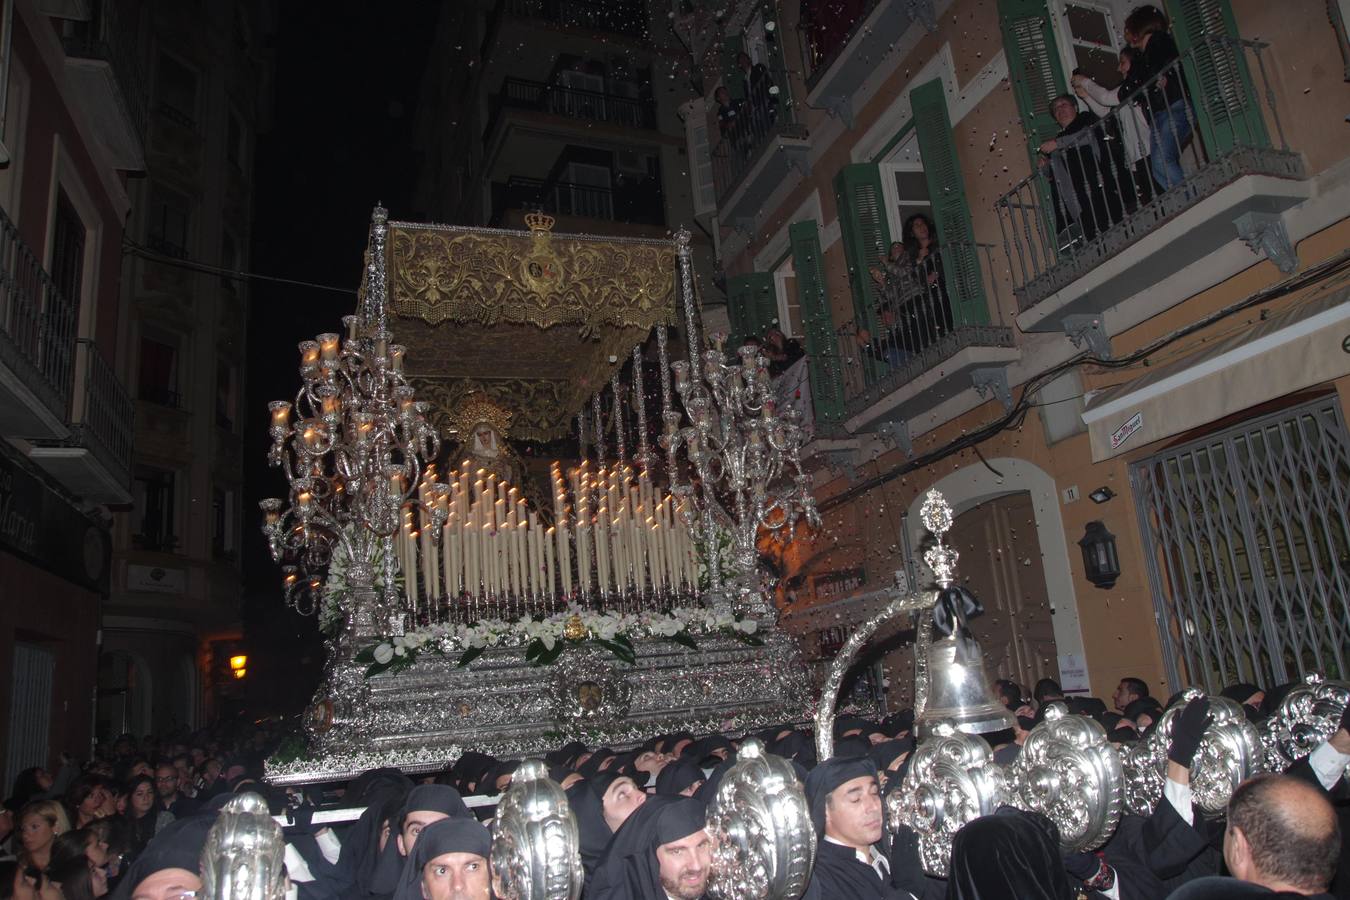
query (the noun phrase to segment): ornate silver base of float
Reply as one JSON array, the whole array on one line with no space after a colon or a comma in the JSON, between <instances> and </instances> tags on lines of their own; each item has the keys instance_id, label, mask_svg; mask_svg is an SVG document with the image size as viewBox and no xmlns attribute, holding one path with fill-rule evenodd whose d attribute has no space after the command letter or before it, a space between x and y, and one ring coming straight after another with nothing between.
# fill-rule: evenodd
<instances>
[{"instance_id":1,"label":"ornate silver base of float","mask_svg":"<svg viewBox=\"0 0 1350 900\"><path fill-rule=\"evenodd\" d=\"M450 658L426 655L402 671L365 677L365 665L348 662L333 666L309 710L312 757L283 763L268 762L268 779L277 785L346 779L374 766L395 766L408 773L439 772L469 749L505 758L540 755L574 739L595 745L631 746L659 733L681 730L738 734L780 722L805 722L811 700L806 671L794 640L771 627L758 636L763 645L752 646L733 636L701 636L697 651L657 638L634 640L636 662L630 666L593 641L570 646L553 665L529 666L523 648L489 649L463 668Z\"/></svg>"}]
</instances>

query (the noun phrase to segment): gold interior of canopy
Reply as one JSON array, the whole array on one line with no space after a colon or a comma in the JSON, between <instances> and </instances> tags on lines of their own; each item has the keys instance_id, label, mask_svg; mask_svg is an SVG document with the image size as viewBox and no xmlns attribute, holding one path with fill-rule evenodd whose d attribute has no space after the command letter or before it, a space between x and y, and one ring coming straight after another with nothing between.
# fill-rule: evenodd
<instances>
[{"instance_id":1,"label":"gold interior of canopy","mask_svg":"<svg viewBox=\"0 0 1350 900\"><path fill-rule=\"evenodd\" d=\"M535 216L531 233L390 222L388 255L391 325L396 340L407 347L406 367L420 398L433 403L432 419L445 431L459 419L456 410L468 394L482 392L511 411L510 438L544 441L563 437L573 429L575 415L655 326L675 321L675 257L673 243L553 235L547 231L548 217Z\"/></svg>"}]
</instances>

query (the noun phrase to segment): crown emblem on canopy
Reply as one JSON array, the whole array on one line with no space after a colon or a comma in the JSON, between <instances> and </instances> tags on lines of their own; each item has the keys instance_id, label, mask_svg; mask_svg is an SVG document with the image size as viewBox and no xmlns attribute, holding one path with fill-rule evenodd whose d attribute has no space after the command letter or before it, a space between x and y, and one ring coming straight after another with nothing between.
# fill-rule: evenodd
<instances>
[{"instance_id":1,"label":"crown emblem on canopy","mask_svg":"<svg viewBox=\"0 0 1350 900\"><path fill-rule=\"evenodd\" d=\"M540 210L528 213L524 217L525 222L532 232L551 232L553 226L555 222L555 217Z\"/></svg>"}]
</instances>

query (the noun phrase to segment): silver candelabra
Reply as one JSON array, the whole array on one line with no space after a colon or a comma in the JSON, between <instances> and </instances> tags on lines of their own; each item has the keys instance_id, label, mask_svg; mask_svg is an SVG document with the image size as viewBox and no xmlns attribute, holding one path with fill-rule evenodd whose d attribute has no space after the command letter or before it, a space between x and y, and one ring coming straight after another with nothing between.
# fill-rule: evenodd
<instances>
[{"instance_id":1,"label":"silver candelabra","mask_svg":"<svg viewBox=\"0 0 1350 900\"><path fill-rule=\"evenodd\" d=\"M419 491L424 464L439 454L440 438L425 416L429 405L417 399L403 372L404 347L391 343L386 311L387 281L384 250L387 228L387 211L377 207L372 218L371 245L359 315L344 316L345 338L329 332L299 343L302 385L294 401L271 402L269 464L282 469L290 486L289 499L263 499L264 528L274 560L296 559L300 567L283 569L288 599L309 593L315 582L300 571L313 572L339 562L344 567L350 596L349 624L358 631L387 627L396 633L402 630L403 604L396 587L398 573L393 541L402 523L402 511L409 506L422 506L437 541L447 516L447 484L432 482Z\"/></svg>"},{"instance_id":2,"label":"silver candelabra","mask_svg":"<svg viewBox=\"0 0 1350 900\"><path fill-rule=\"evenodd\" d=\"M757 542L762 530L776 538L791 540L800 519L817 526L820 520L799 456L806 438L797 409L778 410L765 358L752 346L741 346L738 363L727 365L720 334L700 357L688 231L676 234L677 255L691 360L672 363L676 390L684 407L684 415L668 407L663 411L664 430L662 441L668 455L672 494L690 500L685 506L686 523L702 545L712 602L741 600L761 614L768 608L754 576L758 571ZM683 446L690 466L683 472L675 464L677 452ZM724 535L729 536L729 548L723 549Z\"/></svg>"}]
</instances>

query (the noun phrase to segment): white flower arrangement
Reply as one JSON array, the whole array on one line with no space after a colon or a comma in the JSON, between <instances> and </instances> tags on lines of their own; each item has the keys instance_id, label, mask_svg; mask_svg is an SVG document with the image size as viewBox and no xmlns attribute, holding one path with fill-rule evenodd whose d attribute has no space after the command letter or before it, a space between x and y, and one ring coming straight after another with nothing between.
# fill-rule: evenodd
<instances>
[{"instance_id":1,"label":"white flower arrangement","mask_svg":"<svg viewBox=\"0 0 1350 900\"><path fill-rule=\"evenodd\" d=\"M330 637L340 631L344 623L345 613L342 602L350 592L347 574L350 558L343 543L339 543L332 555L323 589L318 615L320 631ZM383 548L377 541L373 548L373 588L382 593L385 587ZM354 535L355 523L349 523L343 527L349 538ZM401 586L401 576L395 575L396 588Z\"/></svg>"},{"instance_id":2,"label":"white flower arrangement","mask_svg":"<svg viewBox=\"0 0 1350 900\"><path fill-rule=\"evenodd\" d=\"M466 665L487 649L501 647L526 647L526 659L534 665L552 664L566 647L591 639L613 652L620 660L632 664L635 660L632 640L640 638L657 638L670 640L696 650L695 636L726 634L752 644L759 644L757 620L723 611L716 612L697 607L682 607L663 612L623 613L602 613L574 608L542 618L524 618L514 621L487 619L464 625L437 624L411 630L402 635L385 638L357 653L356 660L367 664L366 677L391 669L398 670L410 666L419 655L430 652L444 657L460 653L457 665Z\"/></svg>"}]
</instances>

